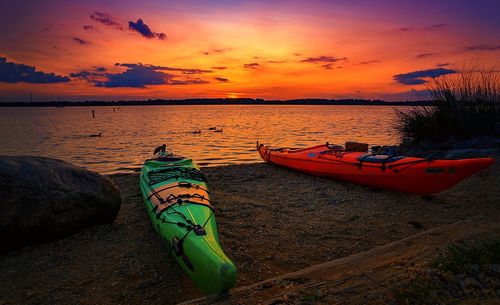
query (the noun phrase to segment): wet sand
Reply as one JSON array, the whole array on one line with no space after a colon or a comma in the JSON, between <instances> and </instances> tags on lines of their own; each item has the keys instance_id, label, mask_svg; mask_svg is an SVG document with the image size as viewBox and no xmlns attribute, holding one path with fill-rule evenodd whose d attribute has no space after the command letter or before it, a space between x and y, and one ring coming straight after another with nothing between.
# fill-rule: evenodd
<instances>
[{"instance_id":1,"label":"wet sand","mask_svg":"<svg viewBox=\"0 0 500 305\"><path fill-rule=\"evenodd\" d=\"M371 249L438 226L478 216L491 221L500 221L500 168L498 161L493 167L466 180L449 190L430 198L400 193L394 193L307 175L264 163L205 168L219 229L221 242L226 253L237 265L239 273L238 286L244 286L275 276ZM151 226L140 195L137 174L109 176L121 190L124 201L115 223L92 228L58 241L17 250L0 257L0 304L172 304L200 297L199 292L172 259Z\"/></svg>"}]
</instances>

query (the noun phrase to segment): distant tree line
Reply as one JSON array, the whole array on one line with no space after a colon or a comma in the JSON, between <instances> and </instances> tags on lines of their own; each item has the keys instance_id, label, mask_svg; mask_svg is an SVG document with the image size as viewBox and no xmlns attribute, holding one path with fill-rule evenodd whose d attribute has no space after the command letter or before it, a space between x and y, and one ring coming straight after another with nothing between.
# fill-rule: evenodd
<instances>
[{"instance_id":1,"label":"distant tree line","mask_svg":"<svg viewBox=\"0 0 500 305\"><path fill-rule=\"evenodd\" d=\"M201 98L197 99L168 100L164 99L133 100L123 101L56 101L34 102L0 102L0 107L60 107L83 106L143 106L166 105L353 105L388 106L431 106L435 103L431 101L407 101L389 102L381 100L353 99L303 99L281 100L270 100L246 98Z\"/></svg>"}]
</instances>

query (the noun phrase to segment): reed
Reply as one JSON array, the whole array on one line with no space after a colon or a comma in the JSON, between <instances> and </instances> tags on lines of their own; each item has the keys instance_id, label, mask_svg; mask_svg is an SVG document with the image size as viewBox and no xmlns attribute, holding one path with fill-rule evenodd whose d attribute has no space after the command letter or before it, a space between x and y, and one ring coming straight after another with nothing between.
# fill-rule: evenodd
<instances>
[{"instance_id":1,"label":"reed","mask_svg":"<svg viewBox=\"0 0 500 305\"><path fill-rule=\"evenodd\" d=\"M493 136L499 132L500 118L500 80L498 71L495 67L478 69L474 67L462 69L462 70L455 74L443 76L431 79L428 84L427 91L433 102L434 106L415 106L405 110L396 110L396 127L403 142L419 145L426 143L451 143L480 136Z\"/></svg>"}]
</instances>

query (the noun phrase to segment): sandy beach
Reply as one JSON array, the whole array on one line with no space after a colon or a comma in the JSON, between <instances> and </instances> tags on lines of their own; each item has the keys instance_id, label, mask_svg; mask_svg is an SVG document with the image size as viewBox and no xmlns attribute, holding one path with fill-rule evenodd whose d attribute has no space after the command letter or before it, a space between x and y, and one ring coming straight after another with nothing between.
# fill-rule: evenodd
<instances>
[{"instance_id":1,"label":"sandy beach","mask_svg":"<svg viewBox=\"0 0 500 305\"><path fill-rule=\"evenodd\" d=\"M497 161L491 168L464 181L449 190L431 197L389 192L307 175L264 163L204 168L208 179L223 249L235 263L239 271L238 286L244 286L286 273L372 249L442 225L478 217L485 221L500 221L500 166ZM0 257L0 304L172 304L197 298L202 296L173 260L152 228L143 204L138 185L138 174L119 174L109 176L121 190L123 202L115 223L91 228L59 241L23 248Z\"/></svg>"}]
</instances>

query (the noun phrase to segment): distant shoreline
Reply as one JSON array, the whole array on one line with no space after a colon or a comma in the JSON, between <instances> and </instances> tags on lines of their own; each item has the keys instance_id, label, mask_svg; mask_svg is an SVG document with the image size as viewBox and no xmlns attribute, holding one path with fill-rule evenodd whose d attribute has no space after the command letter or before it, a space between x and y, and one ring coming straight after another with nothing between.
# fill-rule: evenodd
<instances>
[{"instance_id":1,"label":"distant shoreline","mask_svg":"<svg viewBox=\"0 0 500 305\"><path fill-rule=\"evenodd\" d=\"M137 101L57 101L35 102L0 102L0 107L57 107L96 106L147 106L170 105L350 105L373 106L431 106L435 103L431 101L405 101L389 102L381 100L349 99L304 99L282 100L271 100L244 98L223 98L219 99L196 99L166 100L162 99Z\"/></svg>"}]
</instances>

